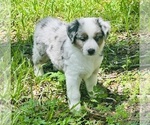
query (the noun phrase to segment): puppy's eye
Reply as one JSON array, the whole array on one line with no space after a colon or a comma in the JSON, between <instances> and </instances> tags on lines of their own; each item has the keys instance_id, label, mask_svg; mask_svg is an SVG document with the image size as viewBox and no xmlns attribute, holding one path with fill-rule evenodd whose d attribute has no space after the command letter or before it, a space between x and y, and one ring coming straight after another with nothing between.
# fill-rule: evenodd
<instances>
[{"instance_id":1,"label":"puppy's eye","mask_svg":"<svg viewBox=\"0 0 150 125\"><path fill-rule=\"evenodd\" d=\"M83 35L77 37L77 39L78 39L82 41L86 41L88 38L89 37L85 34L81 34Z\"/></svg>"},{"instance_id":2,"label":"puppy's eye","mask_svg":"<svg viewBox=\"0 0 150 125\"><path fill-rule=\"evenodd\" d=\"M85 41L89 38L87 37L80 37L79 39L82 41Z\"/></svg>"},{"instance_id":3,"label":"puppy's eye","mask_svg":"<svg viewBox=\"0 0 150 125\"><path fill-rule=\"evenodd\" d=\"M103 38L103 35L100 33L96 33L96 35L94 37L95 41L98 41Z\"/></svg>"}]
</instances>

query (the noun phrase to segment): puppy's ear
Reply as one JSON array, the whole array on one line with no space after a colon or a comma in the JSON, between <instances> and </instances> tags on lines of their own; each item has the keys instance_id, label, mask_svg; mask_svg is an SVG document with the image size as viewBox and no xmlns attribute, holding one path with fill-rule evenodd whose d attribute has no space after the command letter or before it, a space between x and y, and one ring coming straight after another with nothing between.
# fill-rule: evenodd
<instances>
[{"instance_id":1,"label":"puppy's ear","mask_svg":"<svg viewBox=\"0 0 150 125\"><path fill-rule=\"evenodd\" d=\"M78 20L76 20L71 23L69 25L67 29L67 33L69 37L73 44L75 41L75 37L78 30L79 24Z\"/></svg>"},{"instance_id":2,"label":"puppy's ear","mask_svg":"<svg viewBox=\"0 0 150 125\"><path fill-rule=\"evenodd\" d=\"M106 39L109 34L111 28L110 23L109 21L105 21L101 18L98 18L97 21L105 36Z\"/></svg>"}]
</instances>

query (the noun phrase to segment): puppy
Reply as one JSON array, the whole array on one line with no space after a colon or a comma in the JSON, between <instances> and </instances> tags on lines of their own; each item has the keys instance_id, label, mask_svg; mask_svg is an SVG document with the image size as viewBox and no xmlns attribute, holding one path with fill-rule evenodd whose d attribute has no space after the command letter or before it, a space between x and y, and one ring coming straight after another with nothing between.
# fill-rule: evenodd
<instances>
[{"instance_id":1,"label":"puppy","mask_svg":"<svg viewBox=\"0 0 150 125\"><path fill-rule=\"evenodd\" d=\"M38 22L35 28L34 37L33 54L34 72L37 77L43 75L43 71L42 64L50 60L56 69L61 70L65 73L66 80L67 94L69 106L70 110L74 107L75 110L79 111L81 106L80 103L80 84L82 80L84 80L87 88L88 92L92 92L93 88L97 83L97 76L99 68L103 59L103 55L102 53L105 42L110 30L110 24L106 21L100 18L83 18L77 19L70 23L69 24L61 21L59 19L48 17Z\"/></svg>"}]
</instances>

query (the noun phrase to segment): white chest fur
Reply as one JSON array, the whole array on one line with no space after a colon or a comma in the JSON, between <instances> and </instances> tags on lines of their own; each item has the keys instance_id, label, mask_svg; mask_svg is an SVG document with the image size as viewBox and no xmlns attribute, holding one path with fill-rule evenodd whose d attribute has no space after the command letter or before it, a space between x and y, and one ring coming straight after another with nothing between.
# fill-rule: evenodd
<instances>
[{"instance_id":1,"label":"white chest fur","mask_svg":"<svg viewBox=\"0 0 150 125\"><path fill-rule=\"evenodd\" d=\"M87 56L83 55L83 53L78 49L72 45L70 43L69 46L66 42L67 45L65 45L65 49L66 51L64 53L64 59L65 57L64 64L64 72L69 72L70 76L71 74L73 75L77 75L81 77L82 79L86 79L90 77L93 72L99 68L101 63L103 59L103 56L98 55L92 56Z\"/></svg>"}]
</instances>

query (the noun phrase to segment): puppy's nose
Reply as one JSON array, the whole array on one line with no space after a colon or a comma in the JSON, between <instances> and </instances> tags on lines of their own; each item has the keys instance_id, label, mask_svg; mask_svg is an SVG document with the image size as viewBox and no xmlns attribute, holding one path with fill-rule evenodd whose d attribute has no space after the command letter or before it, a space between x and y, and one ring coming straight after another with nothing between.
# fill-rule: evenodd
<instances>
[{"instance_id":1,"label":"puppy's nose","mask_svg":"<svg viewBox=\"0 0 150 125\"><path fill-rule=\"evenodd\" d=\"M93 55L95 53L95 49L88 49L88 53L89 55Z\"/></svg>"}]
</instances>

